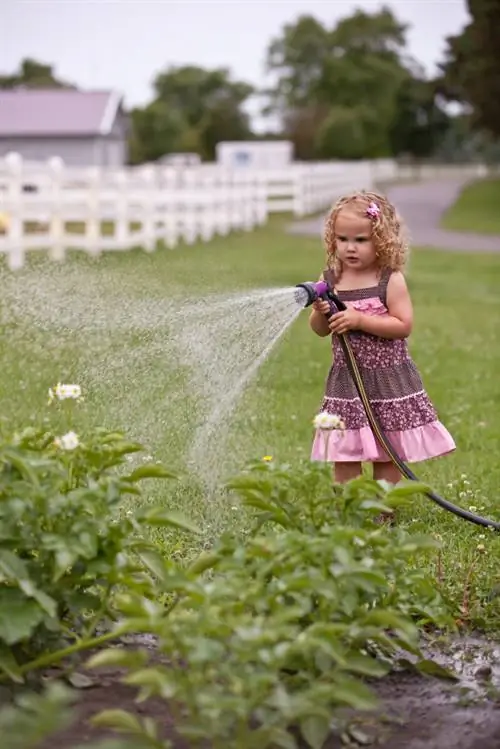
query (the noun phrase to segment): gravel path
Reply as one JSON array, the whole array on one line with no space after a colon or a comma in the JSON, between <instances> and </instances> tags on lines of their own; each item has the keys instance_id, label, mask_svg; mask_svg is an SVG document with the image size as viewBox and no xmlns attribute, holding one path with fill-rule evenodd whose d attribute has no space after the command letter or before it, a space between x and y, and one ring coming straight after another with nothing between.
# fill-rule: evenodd
<instances>
[{"instance_id":1,"label":"gravel path","mask_svg":"<svg viewBox=\"0 0 500 749\"><path fill-rule=\"evenodd\" d=\"M486 235L446 231L439 227L440 218L447 208L454 203L465 182L449 181L423 182L407 185L395 185L387 188L385 192L394 203L404 218L409 228L412 245L423 247L430 246L446 250L500 252L500 235ZM288 229L293 234L321 235L323 227L323 218L317 218L294 222Z\"/></svg>"}]
</instances>

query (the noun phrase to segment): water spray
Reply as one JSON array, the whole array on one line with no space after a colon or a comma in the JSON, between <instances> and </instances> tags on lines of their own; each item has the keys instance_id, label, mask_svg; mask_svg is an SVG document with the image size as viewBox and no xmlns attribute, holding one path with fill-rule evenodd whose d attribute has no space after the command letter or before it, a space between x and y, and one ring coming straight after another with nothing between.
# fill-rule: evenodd
<instances>
[{"instance_id":1,"label":"water spray","mask_svg":"<svg viewBox=\"0 0 500 749\"><path fill-rule=\"evenodd\" d=\"M398 454L380 423L373 410L366 391L358 365L347 334L340 334L339 337L348 368L366 413L371 428L375 437L389 456L391 461L404 477L412 481L419 481L418 478ZM320 298L330 303L329 318L333 313L346 310L346 305L336 295L328 282L323 280L318 282L304 282L296 285L294 294L296 303L301 307L307 308ZM500 522L489 520L457 506L430 489L425 495L445 510L463 519L480 526L500 530Z\"/></svg>"}]
</instances>

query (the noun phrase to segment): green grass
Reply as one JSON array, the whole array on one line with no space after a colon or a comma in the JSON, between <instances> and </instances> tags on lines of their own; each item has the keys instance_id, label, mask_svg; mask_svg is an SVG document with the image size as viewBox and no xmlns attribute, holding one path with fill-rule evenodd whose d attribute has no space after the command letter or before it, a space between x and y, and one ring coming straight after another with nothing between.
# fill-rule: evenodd
<instances>
[{"instance_id":1,"label":"green grass","mask_svg":"<svg viewBox=\"0 0 500 749\"><path fill-rule=\"evenodd\" d=\"M486 179L477 181L465 186L456 202L447 210L442 219L441 225L444 229L485 234L500 234L500 215L498 208L500 201L500 179Z\"/></svg>"},{"instance_id":2,"label":"green grass","mask_svg":"<svg viewBox=\"0 0 500 749\"><path fill-rule=\"evenodd\" d=\"M185 469L186 450L204 416L185 379L189 362L179 359L168 346L172 331L162 311L201 294L224 293L225 289L250 289L291 285L317 276L324 262L320 241L284 234L282 220L274 220L264 229L173 251L109 253L97 260L73 252L61 266L33 253L26 268L14 275L1 268L2 297L0 322L3 354L0 375L1 420L6 431L47 416L47 388L58 381L82 384L87 398L74 415L72 426L79 433L97 424L126 429L130 436L143 441L149 454L170 466ZM499 518L498 496L500 483L500 426L497 418L500 400L498 321L500 312L500 256L415 250L408 275L417 317L410 348L441 418L456 438L456 454L417 467L417 474L441 493L465 507L475 507L484 515ZM329 342L312 335L304 312L272 353L239 402L232 423L219 435L225 472L239 470L247 460L269 454L277 460L295 463L308 458L312 434L311 419L320 403L330 358ZM472 618L478 623L498 617L497 600L487 602L489 591L499 582L500 538L455 518L421 498L401 514L402 525L441 536L445 547L438 567L436 558L429 562L457 606L468 590ZM160 499L198 521L204 527L203 545L208 546L225 527L242 528L246 519L222 491L209 495L189 472L175 487L151 488L151 501ZM186 547L186 539L164 538L168 551L184 556L196 551Z\"/></svg>"}]
</instances>

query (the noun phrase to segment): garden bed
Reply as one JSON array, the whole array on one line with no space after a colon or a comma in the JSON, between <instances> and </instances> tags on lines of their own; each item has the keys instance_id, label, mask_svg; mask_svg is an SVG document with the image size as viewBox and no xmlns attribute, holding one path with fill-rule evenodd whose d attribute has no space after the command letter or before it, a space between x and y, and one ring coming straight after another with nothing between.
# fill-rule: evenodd
<instances>
[{"instance_id":1,"label":"garden bed","mask_svg":"<svg viewBox=\"0 0 500 749\"><path fill-rule=\"evenodd\" d=\"M461 682L455 683L434 679L409 672L395 673L380 680L374 685L382 705L376 712L354 715L352 746L379 746L385 749L479 749L498 749L500 738L500 701L497 701L494 683L500 674L495 674L491 681L483 678L485 671L481 655L492 646L487 640L456 641L448 654L439 649L428 652L429 656L448 665L452 663L457 664L457 653L463 666ZM171 740L173 749L187 749L190 745L176 733L174 719L165 701L153 699L141 704L136 704L134 689L121 683L122 671L110 668L101 670L93 687L78 692L77 716L70 726L43 744L39 749L69 749L114 736L109 731L91 727L88 721L91 716L103 710L124 709L141 719L148 716L155 720L162 729L162 738ZM346 746L338 737L332 736L323 749L339 749ZM494 656L498 665L498 652ZM299 742L299 749L306 746Z\"/></svg>"}]
</instances>

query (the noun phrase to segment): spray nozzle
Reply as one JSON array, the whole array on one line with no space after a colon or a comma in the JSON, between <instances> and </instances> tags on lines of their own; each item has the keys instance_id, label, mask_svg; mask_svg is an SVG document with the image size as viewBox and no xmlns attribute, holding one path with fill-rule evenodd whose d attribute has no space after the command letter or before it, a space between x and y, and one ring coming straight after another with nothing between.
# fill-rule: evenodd
<instances>
[{"instance_id":1,"label":"spray nozzle","mask_svg":"<svg viewBox=\"0 0 500 749\"><path fill-rule=\"evenodd\" d=\"M309 306L319 298L323 297L329 292L329 284L325 281L320 281L318 282L305 282L298 284L295 288L295 299L298 305L305 308Z\"/></svg>"}]
</instances>

